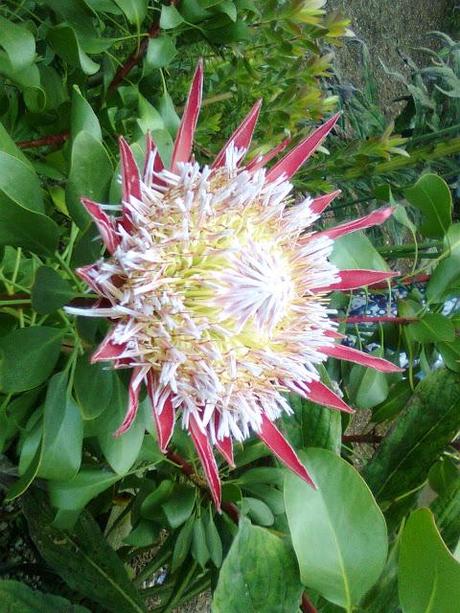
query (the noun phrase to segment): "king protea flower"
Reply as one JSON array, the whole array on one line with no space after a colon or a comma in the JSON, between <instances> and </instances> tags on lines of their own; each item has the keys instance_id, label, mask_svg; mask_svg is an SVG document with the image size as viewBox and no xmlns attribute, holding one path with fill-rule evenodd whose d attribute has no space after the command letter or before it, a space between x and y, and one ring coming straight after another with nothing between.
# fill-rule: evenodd
<instances>
[{"instance_id":1,"label":"king protea flower","mask_svg":"<svg viewBox=\"0 0 460 613\"><path fill-rule=\"evenodd\" d=\"M400 370L390 362L341 345L336 323L330 319L326 296L332 290L346 291L386 280L396 273L368 270L339 270L328 260L336 237L384 222L393 210L385 207L364 217L320 232L311 231L311 226L339 191L293 205L291 178L316 149L336 123L338 115L331 118L274 165L266 166L288 143L243 165L260 109L258 101L210 166L201 167L191 156L194 132L201 104L203 72L201 61L196 70L168 168L160 157L151 136L147 136L145 167L140 173L128 143L120 137L122 200L119 217L108 216L103 206L84 198L82 202L96 223L109 256L77 271L101 299L92 309L67 308L72 314L109 318L113 326L92 358L93 362L111 360L116 368L131 368L128 410L116 436L128 431L136 416L141 386L144 382L150 398L161 450L166 452L178 414L191 436L204 469L214 501L220 507L221 487L213 447L233 466L232 440L241 441L255 433L285 465L313 485L309 474L274 423L280 415L292 413L284 393L294 391L316 403L344 412L353 412L343 399L322 383L316 368L330 356L388 372Z\"/></svg>"}]
</instances>

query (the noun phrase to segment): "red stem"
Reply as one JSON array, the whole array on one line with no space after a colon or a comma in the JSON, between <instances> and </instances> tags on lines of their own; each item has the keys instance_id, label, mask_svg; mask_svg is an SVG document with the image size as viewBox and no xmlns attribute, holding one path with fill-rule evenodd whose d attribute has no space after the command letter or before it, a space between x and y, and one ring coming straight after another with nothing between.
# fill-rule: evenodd
<instances>
[{"instance_id":1,"label":"red stem","mask_svg":"<svg viewBox=\"0 0 460 613\"><path fill-rule=\"evenodd\" d=\"M113 79L109 85L108 90L109 95L115 91L123 80L127 77L130 72L142 59L147 52L149 40L158 36L160 30L159 23L156 22L151 24L151 25L147 32L148 37L144 37L123 64L117 71ZM171 0L169 4L173 6L177 4L177 0Z\"/></svg>"},{"instance_id":2,"label":"red stem","mask_svg":"<svg viewBox=\"0 0 460 613\"><path fill-rule=\"evenodd\" d=\"M336 318L336 321L345 323L349 324L372 323L391 323L404 325L412 323L419 320L415 317L406 317L384 316L352 316L350 317L342 317Z\"/></svg>"},{"instance_id":3,"label":"red stem","mask_svg":"<svg viewBox=\"0 0 460 613\"><path fill-rule=\"evenodd\" d=\"M301 609L303 613L317 613L317 610L311 602L306 592L305 591L302 595L301 604Z\"/></svg>"},{"instance_id":4,"label":"red stem","mask_svg":"<svg viewBox=\"0 0 460 613\"><path fill-rule=\"evenodd\" d=\"M64 133L45 136L37 139L20 141L15 144L22 149L35 148L45 146L60 144L66 141L70 136L69 132L64 132Z\"/></svg>"}]
</instances>

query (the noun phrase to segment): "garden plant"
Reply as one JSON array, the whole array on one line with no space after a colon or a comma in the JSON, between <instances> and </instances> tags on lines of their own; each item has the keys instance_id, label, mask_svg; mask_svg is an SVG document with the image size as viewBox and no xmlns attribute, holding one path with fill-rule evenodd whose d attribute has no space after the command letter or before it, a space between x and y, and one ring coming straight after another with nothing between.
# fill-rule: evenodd
<instances>
[{"instance_id":1,"label":"garden plant","mask_svg":"<svg viewBox=\"0 0 460 613\"><path fill-rule=\"evenodd\" d=\"M334 52L354 35L346 16L327 9L325 0L4 0L0 12L0 612L122 612L210 610L216 613L325 612L456 613L460 599L460 477L458 472L460 416L460 229L458 218L460 139L460 47L453 34L430 32L416 59L405 55L406 73L385 65L385 71L405 87L399 112L391 118L381 110L367 47L357 39L364 88L349 91L334 68Z\"/></svg>"}]
</instances>

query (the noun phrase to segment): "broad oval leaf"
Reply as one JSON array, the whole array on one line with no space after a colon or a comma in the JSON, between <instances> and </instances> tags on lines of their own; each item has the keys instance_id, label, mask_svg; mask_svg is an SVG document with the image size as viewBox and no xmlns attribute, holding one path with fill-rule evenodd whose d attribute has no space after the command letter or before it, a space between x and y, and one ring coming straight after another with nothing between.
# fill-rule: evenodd
<instances>
[{"instance_id":1,"label":"broad oval leaf","mask_svg":"<svg viewBox=\"0 0 460 613\"><path fill-rule=\"evenodd\" d=\"M412 513L404 528L400 546L400 564L398 581L400 600L404 613L457 613L460 601L460 564L451 554L443 541L435 524L433 515L428 509L422 508Z\"/></svg>"},{"instance_id":2,"label":"broad oval leaf","mask_svg":"<svg viewBox=\"0 0 460 613\"><path fill-rule=\"evenodd\" d=\"M69 302L75 294L70 283L66 280L55 270L47 266L41 266L37 272L32 289L32 306L39 314L46 314L54 312Z\"/></svg>"},{"instance_id":3,"label":"broad oval leaf","mask_svg":"<svg viewBox=\"0 0 460 613\"><path fill-rule=\"evenodd\" d=\"M85 131L80 131L72 143L71 166L66 192L66 200L69 213L80 228L84 229L90 221L90 217L79 201L82 196L86 197L97 202L104 202L107 197L113 170L109 157L103 145L91 134Z\"/></svg>"},{"instance_id":4,"label":"broad oval leaf","mask_svg":"<svg viewBox=\"0 0 460 613\"><path fill-rule=\"evenodd\" d=\"M294 554L288 543L264 528L252 526L248 519L242 518L238 532L226 557L222 566L213 599L212 608L213 613L282 613L298 610L302 588L299 580L298 569Z\"/></svg>"},{"instance_id":5,"label":"broad oval leaf","mask_svg":"<svg viewBox=\"0 0 460 613\"><path fill-rule=\"evenodd\" d=\"M438 175L431 173L426 173L411 187L404 190L404 195L411 205L420 210L423 215L423 221L420 227L420 232L426 236L436 238L444 235L452 222L452 199L449 187L445 181Z\"/></svg>"},{"instance_id":6,"label":"broad oval leaf","mask_svg":"<svg viewBox=\"0 0 460 613\"><path fill-rule=\"evenodd\" d=\"M74 378L74 388L77 401L85 420L92 420L101 414L109 405L112 395L115 377L112 370L108 369L106 364L100 363L91 364L89 360L90 354L86 353L78 358ZM113 424L110 435L117 429L121 422L119 410L114 420L119 419L119 423ZM126 404L127 402L127 393L126 395Z\"/></svg>"},{"instance_id":7,"label":"broad oval leaf","mask_svg":"<svg viewBox=\"0 0 460 613\"><path fill-rule=\"evenodd\" d=\"M145 60L144 74L147 74L155 69L167 66L173 60L177 53L174 39L170 36L164 35L159 37L150 39Z\"/></svg>"},{"instance_id":8,"label":"broad oval leaf","mask_svg":"<svg viewBox=\"0 0 460 613\"><path fill-rule=\"evenodd\" d=\"M126 390L118 377L112 377L113 383L113 390L109 406L107 419L104 419L104 429L98 434L98 440L105 457L111 466L118 474L123 475L127 473L138 457L144 439L145 427L143 412L139 410L135 420L129 430L119 437L114 437L114 434L122 422L128 405L128 395Z\"/></svg>"},{"instance_id":9,"label":"broad oval leaf","mask_svg":"<svg viewBox=\"0 0 460 613\"><path fill-rule=\"evenodd\" d=\"M59 356L63 331L64 330L45 326L36 326L15 330L0 339L0 389L6 393L16 393L28 390L38 386L46 380L53 370Z\"/></svg>"},{"instance_id":10,"label":"broad oval leaf","mask_svg":"<svg viewBox=\"0 0 460 613\"><path fill-rule=\"evenodd\" d=\"M6 197L0 204L0 246L9 245L16 247L20 247L38 254L51 255L57 248L60 233L57 224L51 219L45 215L31 211L18 205Z\"/></svg>"},{"instance_id":11,"label":"broad oval leaf","mask_svg":"<svg viewBox=\"0 0 460 613\"><path fill-rule=\"evenodd\" d=\"M19 71L25 68L29 65L33 63L35 56L35 40L33 34L26 27L15 24L15 23L0 16L0 45L6 52L13 69Z\"/></svg>"},{"instance_id":12,"label":"broad oval leaf","mask_svg":"<svg viewBox=\"0 0 460 613\"><path fill-rule=\"evenodd\" d=\"M30 166L26 164L16 157L0 150L0 193L13 202L30 211L38 213L44 213L44 206L42 189L38 178L36 174Z\"/></svg>"},{"instance_id":13,"label":"broad oval leaf","mask_svg":"<svg viewBox=\"0 0 460 613\"><path fill-rule=\"evenodd\" d=\"M84 508L88 502L117 482L121 477L113 472L101 468L99 469L82 469L72 481L54 481L49 483L49 490L51 503L55 506L60 509L71 511Z\"/></svg>"},{"instance_id":14,"label":"broad oval leaf","mask_svg":"<svg viewBox=\"0 0 460 613\"><path fill-rule=\"evenodd\" d=\"M139 29L141 24L147 13L148 5L148 0L114 0L115 4L121 9L130 23L135 25Z\"/></svg>"},{"instance_id":15,"label":"broad oval leaf","mask_svg":"<svg viewBox=\"0 0 460 613\"><path fill-rule=\"evenodd\" d=\"M90 58L81 47L76 33L74 29L65 23L60 24L50 28L47 35L49 41L57 54L66 62L72 66L80 68L87 75L91 75L98 71L99 65Z\"/></svg>"},{"instance_id":16,"label":"broad oval leaf","mask_svg":"<svg viewBox=\"0 0 460 613\"><path fill-rule=\"evenodd\" d=\"M74 140L79 132L84 131L90 134L99 141L102 141L102 134L98 118L91 107L89 103L82 95L80 90L77 85L74 85L73 89L71 115L71 125L72 137Z\"/></svg>"},{"instance_id":17,"label":"broad oval leaf","mask_svg":"<svg viewBox=\"0 0 460 613\"><path fill-rule=\"evenodd\" d=\"M81 462L83 435L83 425L78 407L68 393L68 378L67 373L63 372L53 376L49 384L45 401L44 408L42 449L42 456L38 475L47 479L61 480L72 479L78 472Z\"/></svg>"},{"instance_id":18,"label":"broad oval leaf","mask_svg":"<svg viewBox=\"0 0 460 613\"><path fill-rule=\"evenodd\" d=\"M427 313L418 321L409 325L408 327L408 331L414 340L421 343L446 342L452 342L455 338L455 328L452 322L444 315L437 313Z\"/></svg>"},{"instance_id":19,"label":"broad oval leaf","mask_svg":"<svg viewBox=\"0 0 460 613\"><path fill-rule=\"evenodd\" d=\"M310 449L300 453L300 458L308 469L318 487L316 491L291 473L287 473L285 484L285 505L292 540L299 564L303 584L317 591L326 599L351 611L377 580L384 567L387 554L387 532L384 518L365 482L352 466L330 451L319 449Z\"/></svg>"},{"instance_id":20,"label":"broad oval leaf","mask_svg":"<svg viewBox=\"0 0 460 613\"><path fill-rule=\"evenodd\" d=\"M371 242L363 232L355 232L350 234L343 236L334 241L334 247L331 257L331 261L341 269L359 269L388 270L388 265L372 244Z\"/></svg>"}]
</instances>

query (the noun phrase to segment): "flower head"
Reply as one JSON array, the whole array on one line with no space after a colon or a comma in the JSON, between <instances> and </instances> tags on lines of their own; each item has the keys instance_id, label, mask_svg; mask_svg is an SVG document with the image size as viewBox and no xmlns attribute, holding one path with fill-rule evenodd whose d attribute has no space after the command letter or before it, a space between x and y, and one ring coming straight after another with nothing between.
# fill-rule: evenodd
<instances>
[{"instance_id":1,"label":"flower head","mask_svg":"<svg viewBox=\"0 0 460 613\"><path fill-rule=\"evenodd\" d=\"M344 401L321 382L317 368L329 355L386 371L399 370L392 363L337 344L336 324L329 317L326 294L333 290L347 290L385 280L394 273L362 270L340 271L328 260L336 237L383 222L392 212L389 207L323 232L313 232L311 227L338 192L294 204L289 179L321 143L338 119L334 116L268 169L267 164L286 144L244 166L241 162L248 150L261 105L258 101L211 165L202 167L191 157L193 137L201 101L203 73L201 62L197 67L168 169L164 165L150 136L143 173L138 170L130 147L120 138L123 198L119 217L108 216L102 206L83 198L82 202L98 226L109 256L77 271L102 300L92 309L67 309L74 314L111 318L112 329L91 360L112 360L116 368L132 368L128 412L116 434L120 435L130 427L136 415L141 384L145 381L151 401L161 449L165 452L173 431L176 415L180 414L183 427L189 431L203 465L216 505L220 505L220 481L212 447L216 447L229 463L233 463L232 440L242 441L255 432L286 465L312 484L307 471L273 422L283 413L291 412L284 393L289 390L337 410L351 411Z\"/></svg>"}]
</instances>

